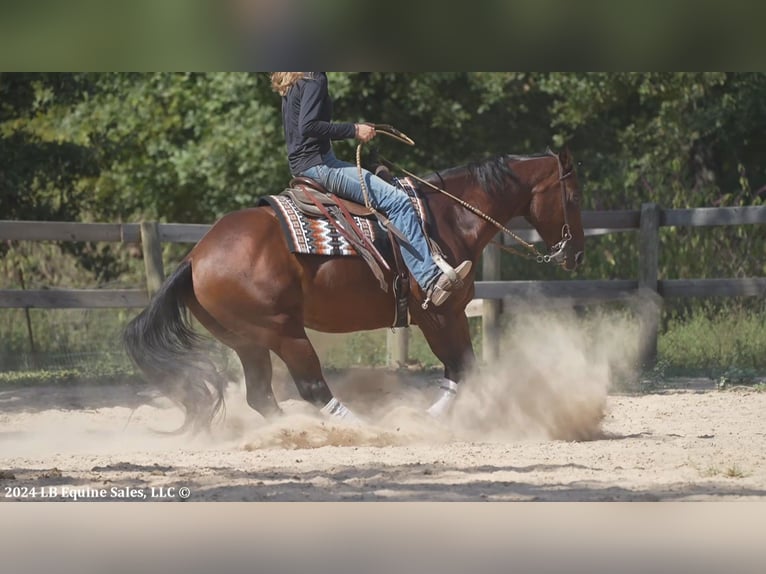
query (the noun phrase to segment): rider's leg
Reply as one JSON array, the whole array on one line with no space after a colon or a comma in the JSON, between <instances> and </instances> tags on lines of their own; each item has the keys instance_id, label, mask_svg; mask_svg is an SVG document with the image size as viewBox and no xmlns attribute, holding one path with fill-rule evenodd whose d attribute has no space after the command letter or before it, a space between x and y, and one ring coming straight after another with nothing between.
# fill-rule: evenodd
<instances>
[{"instance_id":1,"label":"rider's leg","mask_svg":"<svg viewBox=\"0 0 766 574\"><path fill-rule=\"evenodd\" d=\"M441 304L447 297L452 287L451 281L444 275L431 257L430 250L418 217L408 196L401 190L391 185L367 171L363 170L369 200L373 208L384 213L409 241L410 245L403 245L402 253L405 263L415 279L424 291L429 292L435 305ZM321 182L327 189L340 196L362 204L365 202L357 166L338 160L329 153L325 158L325 164L310 169L304 174ZM470 262L463 262L457 269L459 278L464 279L470 270ZM438 282L439 288L433 289Z\"/></svg>"},{"instance_id":2,"label":"rider's leg","mask_svg":"<svg viewBox=\"0 0 766 574\"><path fill-rule=\"evenodd\" d=\"M407 195L401 190L391 185L363 169L369 199L372 207L384 213L396 227L409 240L409 245L402 245L402 254L406 265L419 285L425 290L437 281L441 273L431 257L429 248L421 227L419 219ZM364 196L359 180L358 168L352 164L328 158L328 164L312 168L304 174L318 180L329 190L344 198L363 204L365 203Z\"/></svg>"}]
</instances>

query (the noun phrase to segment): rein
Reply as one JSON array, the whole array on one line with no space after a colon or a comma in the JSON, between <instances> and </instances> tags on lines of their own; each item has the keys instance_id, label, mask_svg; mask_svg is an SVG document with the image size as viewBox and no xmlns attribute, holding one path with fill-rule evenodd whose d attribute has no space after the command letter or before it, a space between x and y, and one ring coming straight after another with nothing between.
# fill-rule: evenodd
<instances>
[{"instance_id":1,"label":"rein","mask_svg":"<svg viewBox=\"0 0 766 574\"><path fill-rule=\"evenodd\" d=\"M565 181L574 171L564 172L560 158L549 147L547 154L556 158L559 172L559 178L564 216L564 223L561 234L561 240L551 247L549 254L543 254L531 243L524 240L504 225L467 202L390 161L380 156L380 160L385 164L411 177L417 181L446 196L473 213L491 224L499 230L510 236L531 253L526 253L505 245L495 240L490 242L506 251L525 258L534 260L538 263L553 263L561 265L565 257L565 249L568 243L572 238L566 206L566 186ZM414 146L415 142L405 134L388 124L373 124L377 132L381 133L406 144ZM370 203L368 192L364 179L361 163L361 155L362 145L361 141L356 148L356 162L366 207L375 213ZM442 186L446 187L443 179L439 176ZM537 193L544 192L551 188L547 188Z\"/></svg>"},{"instance_id":2,"label":"rein","mask_svg":"<svg viewBox=\"0 0 766 574\"><path fill-rule=\"evenodd\" d=\"M549 149L547 153L557 159L559 171L559 178L565 222L562 228L561 240L551 247L551 254L543 254L532 244L527 242L505 226L479 209L441 188L425 180L381 156L380 159L391 167L400 171L436 191L446 196L483 219L489 222L499 230L509 235L524 247L532 253L526 253L518 250L511 246L507 246L495 240L490 241L503 250L528 259L532 259L539 263L550 263L561 264L564 257L564 251L568 242L572 239L566 206L566 192L565 181L573 172L563 173L563 167L557 155ZM537 193L542 193L550 189L547 188Z\"/></svg>"},{"instance_id":3,"label":"rein","mask_svg":"<svg viewBox=\"0 0 766 574\"><path fill-rule=\"evenodd\" d=\"M405 134L392 126L388 124L372 124L377 133L381 133L408 145L414 146L415 142ZM356 162L361 186L365 202L365 206L371 211L375 211L370 202L367 188L364 180L361 162L361 152L363 144L360 142L356 149Z\"/></svg>"}]
</instances>

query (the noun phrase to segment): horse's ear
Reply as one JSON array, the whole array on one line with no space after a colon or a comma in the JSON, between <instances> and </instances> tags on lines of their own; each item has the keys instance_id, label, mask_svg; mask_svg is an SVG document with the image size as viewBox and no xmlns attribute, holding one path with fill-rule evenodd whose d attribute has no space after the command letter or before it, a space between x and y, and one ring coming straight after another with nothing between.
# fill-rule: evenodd
<instances>
[{"instance_id":1,"label":"horse's ear","mask_svg":"<svg viewBox=\"0 0 766 574\"><path fill-rule=\"evenodd\" d=\"M565 146L559 151L558 156L563 168L564 172L572 171L573 165L573 159L568 147Z\"/></svg>"}]
</instances>

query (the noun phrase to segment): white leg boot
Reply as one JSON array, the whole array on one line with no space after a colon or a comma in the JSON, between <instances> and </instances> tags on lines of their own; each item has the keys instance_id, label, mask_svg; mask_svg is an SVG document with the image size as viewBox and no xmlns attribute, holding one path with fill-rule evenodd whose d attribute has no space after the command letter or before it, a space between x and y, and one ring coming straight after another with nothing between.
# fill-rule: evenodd
<instances>
[{"instance_id":1,"label":"white leg boot","mask_svg":"<svg viewBox=\"0 0 766 574\"><path fill-rule=\"evenodd\" d=\"M457 389L457 383L449 379L445 378L441 380L439 397L427 411L432 416L436 418L440 418L447 414L456 399Z\"/></svg>"},{"instance_id":2,"label":"white leg boot","mask_svg":"<svg viewBox=\"0 0 766 574\"><path fill-rule=\"evenodd\" d=\"M326 416L343 420L344 422L356 424L362 424L362 421L351 411L343 404L335 398L332 398L320 411Z\"/></svg>"}]
</instances>

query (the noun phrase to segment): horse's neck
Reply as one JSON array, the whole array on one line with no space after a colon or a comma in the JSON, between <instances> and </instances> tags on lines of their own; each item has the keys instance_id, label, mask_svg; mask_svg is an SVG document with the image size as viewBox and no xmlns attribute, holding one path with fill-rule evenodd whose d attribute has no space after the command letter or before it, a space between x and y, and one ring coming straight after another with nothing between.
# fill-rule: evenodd
<instances>
[{"instance_id":1,"label":"horse's neck","mask_svg":"<svg viewBox=\"0 0 766 574\"><path fill-rule=\"evenodd\" d=\"M509 182L507 189L493 197L476 182L467 169L443 180L445 190L503 226L513 217L525 214L529 203L529 187ZM437 219L437 225L449 226L449 234L456 236L471 253L476 258L498 232L498 226L450 197L438 193L431 198L431 207ZM432 179L431 182L438 186L443 182Z\"/></svg>"}]
</instances>

